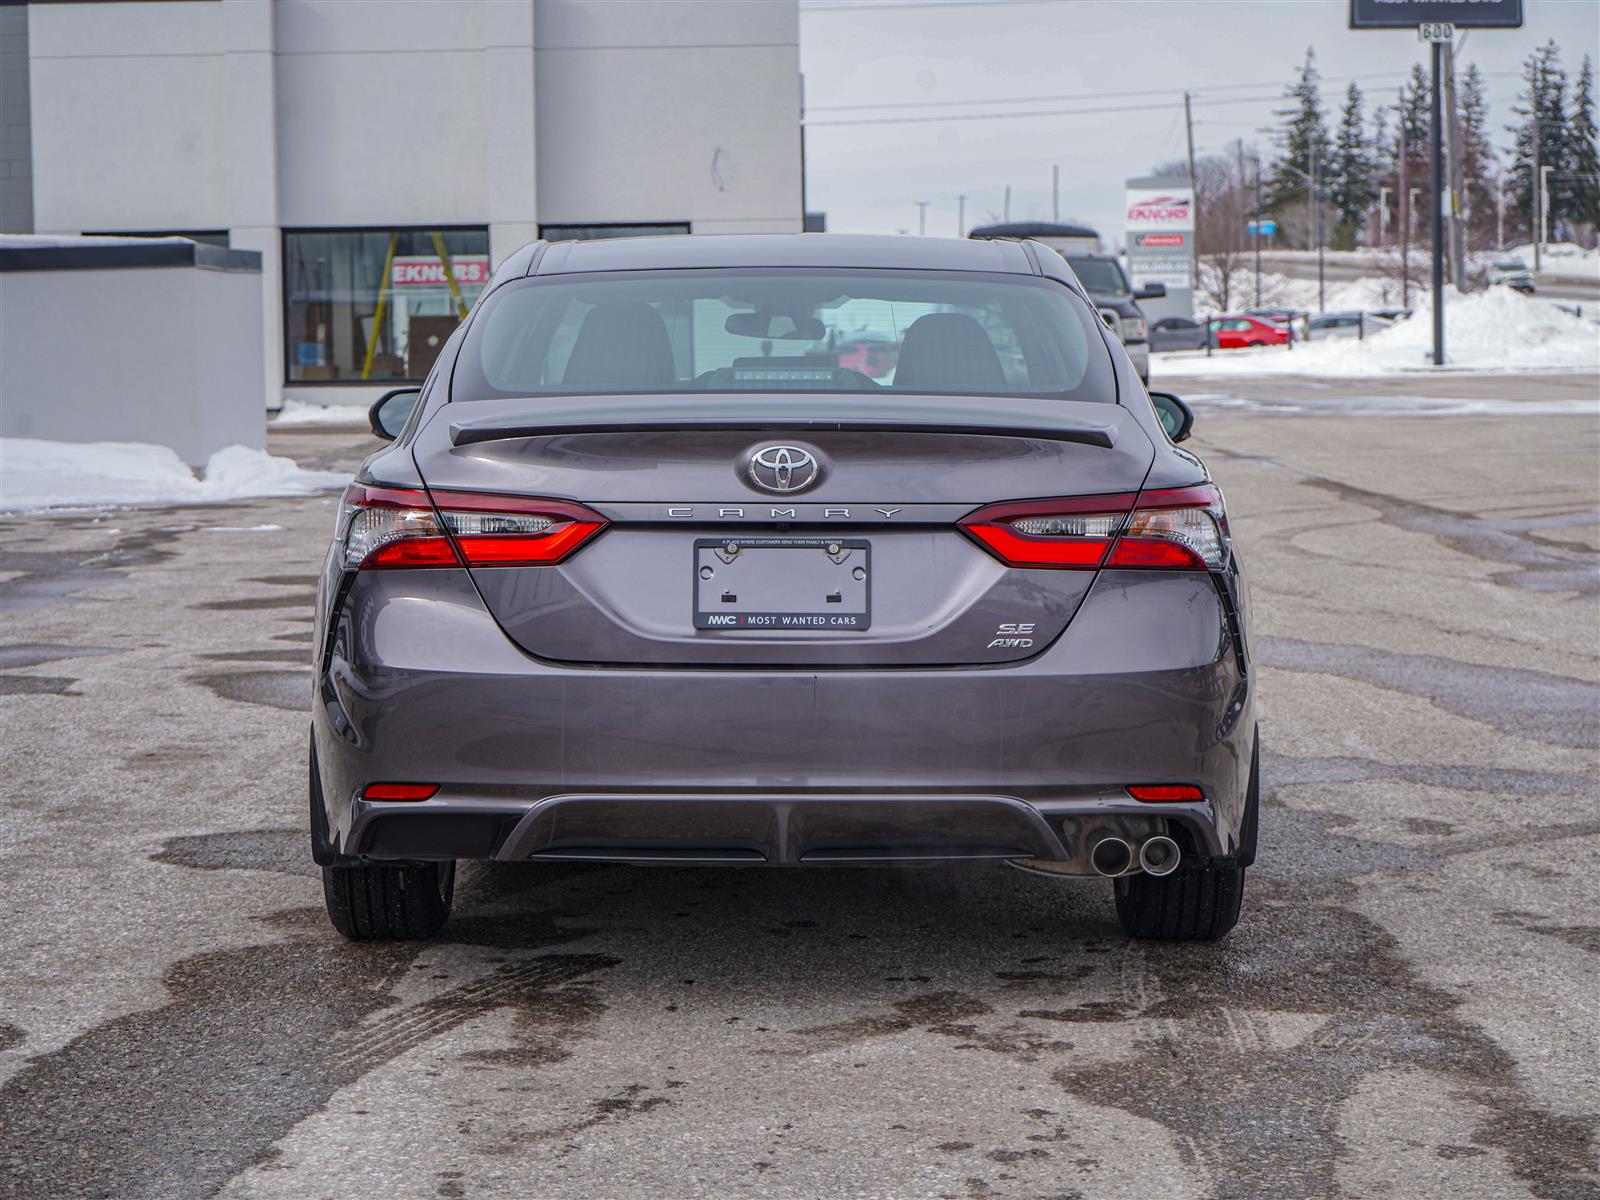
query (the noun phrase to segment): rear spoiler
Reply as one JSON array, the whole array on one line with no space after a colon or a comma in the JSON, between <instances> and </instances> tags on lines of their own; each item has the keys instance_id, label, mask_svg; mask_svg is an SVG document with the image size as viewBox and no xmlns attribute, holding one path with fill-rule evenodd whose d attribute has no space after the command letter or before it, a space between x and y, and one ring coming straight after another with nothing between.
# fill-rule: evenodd
<instances>
[{"instance_id":1,"label":"rear spoiler","mask_svg":"<svg viewBox=\"0 0 1600 1200\"><path fill-rule=\"evenodd\" d=\"M1069 442L1111 449L1115 446L1117 406L1080 402L999 398L977 401L964 397L850 398L830 397L774 399L740 394L727 396L643 397L628 401L563 398L534 402L517 414L453 420L449 427L451 444L458 447L498 440L580 433L691 431L747 431L757 433L887 432L932 433L1020 437ZM1107 409L1106 419L1092 419L1084 410ZM450 407L471 410L483 402L463 402Z\"/></svg>"}]
</instances>

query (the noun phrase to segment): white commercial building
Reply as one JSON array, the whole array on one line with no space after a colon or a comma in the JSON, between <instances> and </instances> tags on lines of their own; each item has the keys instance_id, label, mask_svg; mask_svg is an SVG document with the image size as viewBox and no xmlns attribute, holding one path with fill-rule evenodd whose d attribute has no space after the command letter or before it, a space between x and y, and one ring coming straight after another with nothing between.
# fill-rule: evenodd
<instances>
[{"instance_id":1,"label":"white commercial building","mask_svg":"<svg viewBox=\"0 0 1600 1200\"><path fill-rule=\"evenodd\" d=\"M364 402L396 382L419 378L500 257L537 236L566 239L648 232L788 232L802 229L798 16L796 0L131 0L117 3L32 3L0 30L0 62L25 63L26 88L13 65L0 83L0 127L23 130L0 149L10 181L0 219L33 226L6 232L181 234L262 254L266 394L317 401Z\"/></svg>"}]
</instances>

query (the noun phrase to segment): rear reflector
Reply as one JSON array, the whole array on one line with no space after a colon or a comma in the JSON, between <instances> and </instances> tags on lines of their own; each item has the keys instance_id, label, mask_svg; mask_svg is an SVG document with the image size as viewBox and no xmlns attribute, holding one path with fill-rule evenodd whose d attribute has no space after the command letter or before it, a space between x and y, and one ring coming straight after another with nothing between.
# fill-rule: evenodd
<instances>
[{"instance_id":1,"label":"rear reflector","mask_svg":"<svg viewBox=\"0 0 1600 1200\"><path fill-rule=\"evenodd\" d=\"M530 497L448 492L384 488L355 484L346 490L341 513L346 569L508 566L537 566L558 564L605 527L606 519L579 503Z\"/></svg>"},{"instance_id":2,"label":"rear reflector","mask_svg":"<svg viewBox=\"0 0 1600 1200\"><path fill-rule=\"evenodd\" d=\"M1208 484L1187 488L1003 503L984 507L963 518L957 525L1003 563L1015 567L1095 570L1101 567L1204 570L1221 568L1226 559L1228 530L1222 495L1215 486Z\"/></svg>"},{"instance_id":3,"label":"rear reflector","mask_svg":"<svg viewBox=\"0 0 1600 1200\"><path fill-rule=\"evenodd\" d=\"M420 801L429 799L440 790L439 785L433 784L399 783L380 783L367 786L363 792L363 799L370 801Z\"/></svg>"},{"instance_id":4,"label":"rear reflector","mask_svg":"<svg viewBox=\"0 0 1600 1200\"><path fill-rule=\"evenodd\" d=\"M1171 802L1198 801L1203 799L1203 794L1200 789L1190 785L1129 785L1126 790L1133 798L1145 802Z\"/></svg>"}]
</instances>

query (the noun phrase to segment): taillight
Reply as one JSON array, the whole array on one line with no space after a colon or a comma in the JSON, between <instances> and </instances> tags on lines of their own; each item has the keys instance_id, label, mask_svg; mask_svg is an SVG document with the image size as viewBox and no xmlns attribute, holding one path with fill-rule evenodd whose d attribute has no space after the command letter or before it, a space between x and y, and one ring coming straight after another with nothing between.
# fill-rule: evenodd
<instances>
[{"instance_id":1,"label":"taillight","mask_svg":"<svg viewBox=\"0 0 1600 1200\"><path fill-rule=\"evenodd\" d=\"M605 519L585 506L565 501L474 493L442 492L386 488L355 484L346 489L341 512L345 568L354 569L552 565L560 562L606 526Z\"/></svg>"},{"instance_id":2,"label":"taillight","mask_svg":"<svg viewBox=\"0 0 1600 1200\"><path fill-rule=\"evenodd\" d=\"M1016 567L1095 570L1099 567L1216 570L1226 561L1228 530L1222 494L1211 484L1186 488L1005 503L987 506L961 519L959 526L1003 562Z\"/></svg>"}]
</instances>

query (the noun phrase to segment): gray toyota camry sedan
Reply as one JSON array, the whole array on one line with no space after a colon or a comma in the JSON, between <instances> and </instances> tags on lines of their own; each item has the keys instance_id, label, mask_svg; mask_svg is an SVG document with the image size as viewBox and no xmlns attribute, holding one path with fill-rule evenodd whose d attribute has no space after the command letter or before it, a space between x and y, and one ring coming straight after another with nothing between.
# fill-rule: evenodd
<instances>
[{"instance_id":1,"label":"gray toyota camry sedan","mask_svg":"<svg viewBox=\"0 0 1600 1200\"><path fill-rule=\"evenodd\" d=\"M392 393L373 407L373 428L390 443L369 458L344 496L320 588L310 769L310 833L332 923L349 938L416 938L436 933L450 912L456 860L835 866L997 859L1046 875L1110 877L1123 929L1139 939L1217 939L1234 926L1256 842L1258 745L1245 590L1221 493L1183 442L1193 417L1177 397L1148 393L1061 257L1037 242L788 235L654 238L528 245L504 262L420 389Z\"/></svg>"}]
</instances>

